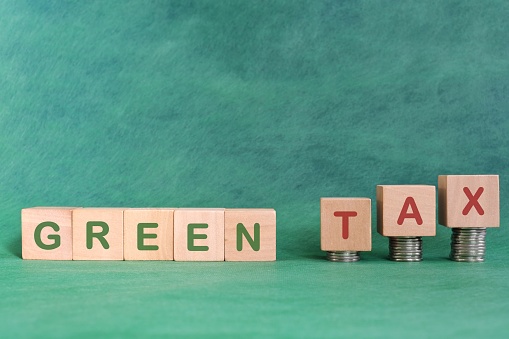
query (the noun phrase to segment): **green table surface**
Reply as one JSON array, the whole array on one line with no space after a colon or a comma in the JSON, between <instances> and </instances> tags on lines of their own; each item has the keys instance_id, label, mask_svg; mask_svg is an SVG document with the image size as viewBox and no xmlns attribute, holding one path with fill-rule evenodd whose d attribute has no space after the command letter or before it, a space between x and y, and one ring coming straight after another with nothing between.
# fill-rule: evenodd
<instances>
[{"instance_id":1,"label":"green table surface","mask_svg":"<svg viewBox=\"0 0 509 339\"><path fill-rule=\"evenodd\" d=\"M144 337L148 336L287 337L509 337L508 182L505 175L509 166L509 2L499 1L42 1L1 1L0 14L0 337ZM230 207L268 207L277 209L277 262L255 263L123 262L77 262L27 261L21 260L20 209L33 206ZM424 262L396 263L387 260L387 239L377 234L373 222L373 249L354 264L328 263L320 249L319 198L333 196L374 198L376 184L437 184L438 174L500 174L501 228L488 230L486 262L477 264L449 262L450 230L437 225L437 236L424 239Z\"/></svg>"}]
</instances>

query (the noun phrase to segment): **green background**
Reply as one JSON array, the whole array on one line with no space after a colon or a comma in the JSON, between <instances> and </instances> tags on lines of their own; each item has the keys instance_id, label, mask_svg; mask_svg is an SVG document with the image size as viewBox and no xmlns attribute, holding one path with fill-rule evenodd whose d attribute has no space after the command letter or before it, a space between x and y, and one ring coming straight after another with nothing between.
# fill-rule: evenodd
<instances>
[{"instance_id":1,"label":"green background","mask_svg":"<svg viewBox=\"0 0 509 339\"><path fill-rule=\"evenodd\" d=\"M505 172L509 165L509 2L502 1L1 1L0 15L0 337L41 336L215 336L355 337L507 337L509 331L508 199ZM21 261L20 208L42 205L91 206L273 207L278 211L277 263L81 262ZM486 262L476 265L448 261L450 230L438 225L437 237L425 238L423 263L394 263L386 260L388 240L377 234L373 223L373 250L355 264L327 263L319 247L319 198L327 196L375 197L376 184L436 184L438 174L501 174L501 229L488 229Z\"/></svg>"}]
</instances>

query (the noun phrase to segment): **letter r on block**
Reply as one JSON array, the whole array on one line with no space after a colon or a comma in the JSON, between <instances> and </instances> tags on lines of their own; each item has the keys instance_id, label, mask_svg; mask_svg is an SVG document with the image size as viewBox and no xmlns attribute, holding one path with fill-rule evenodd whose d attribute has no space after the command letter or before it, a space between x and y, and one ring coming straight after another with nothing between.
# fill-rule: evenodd
<instances>
[{"instance_id":1,"label":"letter r on block","mask_svg":"<svg viewBox=\"0 0 509 339\"><path fill-rule=\"evenodd\" d=\"M109 244L104 237L109 233L109 228L108 224L102 221L89 221L86 225L86 243L87 249L93 249L93 238L97 238L104 249L109 249ZM94 227L101 227L101 232L94 232Z\"/></svg>"}]
</instances>

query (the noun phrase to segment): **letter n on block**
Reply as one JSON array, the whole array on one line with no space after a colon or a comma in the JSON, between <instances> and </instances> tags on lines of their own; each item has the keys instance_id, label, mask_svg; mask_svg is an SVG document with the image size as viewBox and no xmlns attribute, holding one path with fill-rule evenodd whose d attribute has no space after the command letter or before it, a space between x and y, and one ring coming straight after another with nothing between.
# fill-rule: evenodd
<instances>
[{"instance_id":1,"label":"letter n on block","mask_svg":"<svg viewBox=\"0 0 509 339\"><path fill-rule=\"evenodd\" d=\"M324 251L370 251L372 246L371 235L371 199L367 198L321 198L320 202L321 226L321 249Z\"/></svg>"},{"instance_id":2,"label":"letter n on block","mask_svg":"<svg viewBox=\"0 0 509 339\"><path fill-rule=\"evenodd\" d=\"M378 233L384 236L393 237L414 236L435 236L436 232L436 190L435 186L427 185L377 185L377 225Z\"/></svg>"},{"instance_id":3,"label":"letter n on block","mask_svg":"<svg viewBox=\"0 0 509 339\"><path fill-rule=\"evenodd\" d=\"M22 225L22 255L23 259L55 260L72 260L72 210L75 208L61 207L37 207L35 208L23 209L21 213Z\"/></svg>"},{"instance_id":4,"label":"letter n on block","mask_svg":"<svg viewBox=\"0 0 509 339\"><path fill-rule=\"evenodd\" d=\"M273 209L227 209L225 212L225 261L276 261L276 211Z\"/></svg>"},{"instance_id":5,"label":"letter n on block","mask_svg":"<svg viewBox=\"0 0 509 339\"><path fill-rule=\"evenodd\" d=\"M439 203L439 223L450 228L489 227L500 227L500 221L499 182L499 175L442 175L438 177Z\"/></svg>"},{"instance_id":6,"label":"letter n on block","mask_svg":"<svg viewBox=\"0 0 509 339\"><path fill-rule=\"evenodd\" d=\"M224 261L224 209L210 209L206 208L200 209L176 209L174 215L174 261Z\"/></svg>"},{"instance_id":7,"label":"letter n on block","mask_svg":"<svg viewBox=\"0 0 509 339\"><path fill-rule=\"evenodd\" d=\"M73 211L73 260L123 260L123 216L124 210L119 208L81 208Z\"/></svg>"}]
</instances>

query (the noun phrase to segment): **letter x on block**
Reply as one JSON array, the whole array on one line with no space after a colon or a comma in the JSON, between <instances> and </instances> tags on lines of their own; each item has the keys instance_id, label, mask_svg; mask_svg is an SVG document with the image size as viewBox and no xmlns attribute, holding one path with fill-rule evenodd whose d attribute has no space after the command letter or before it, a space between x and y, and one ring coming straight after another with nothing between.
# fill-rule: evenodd
<instances>
[{"instance_id":1,"label":"letter x on block","mask_svg":"<svg viewBox=\"0 0 509 339\"><path fill-rule=\"evenodd\" d=\"M438 179L439 203L439 223L445 226L452 228L460 227L464 228L475 227L499 227L500 223L499 188L499 175L440 175Z\"/></svg>"}]
</instances>

